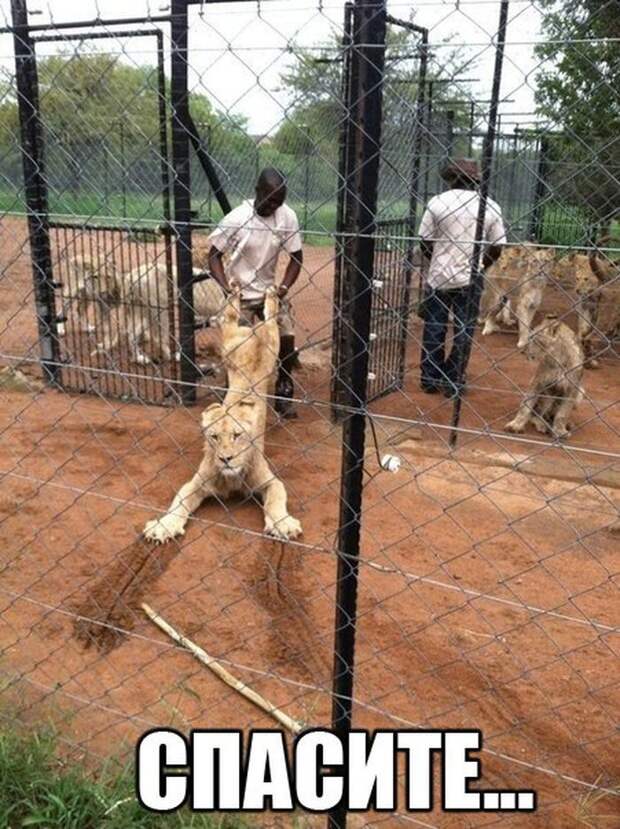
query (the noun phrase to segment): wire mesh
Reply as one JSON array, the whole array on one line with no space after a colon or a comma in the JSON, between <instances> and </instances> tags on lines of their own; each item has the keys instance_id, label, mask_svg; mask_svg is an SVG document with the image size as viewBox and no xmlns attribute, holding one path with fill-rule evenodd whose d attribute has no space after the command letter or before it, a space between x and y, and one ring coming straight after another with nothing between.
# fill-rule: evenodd
<instances>
[{"instance_id":1,"label":"wire mesh","mask_svg":"<svg viewBox=\"0 0 620 829\"><path fill-rule=\"evenodd\" d=\"M366 825L406 823L433 827L614 825L618 818L618 632L620 231L618 2L511 1L501 79L496 70L500 2L420 3L388 2L383 78L359 91L367 65L352 5L334 1L189 3L188 48L176 49L170 24L184 3L118 20L114 2L85 3L80 26L66 19L67 4L53 0L17 34L37 55L15 69L11 9L2 4L0 112L0 374L2 570L0 632L3 721L56 725L59 753L98 771L109 758L121 768L148 727L265 729L273 722L155 628L142 609L144 601L235 675L305 727L328 726L333 716L334 620L343 616L343 574L356 580L355 665L344 665L354 683L350 702L355 728L481 728L484 789L535 789L538 814L410 812L403 805L404 769L400 769L396 812L349 817ZM241 327L264 368L253 374L222 341L229 300L218 293L210 235L223 221L223 199L252 216L238 231L250 248L221 252L228 277L268 239L277 249L276 285L293 276L277 335L263 296L241 305L255 328ZM268 463L259 487L224 487L203 471L190 499L170 503L226 430L251 438L239 456ZM255 189L263 168L281 170L303 242L301 271L295 279L294 231L257 224ZM444 167L466 157L487 173L488 196L477 260L474 229L480 188L466 186L465 214L453 206ZM366 442L357 486L344 474L354 419ZM285 511L270 517L267 494L274 483L286 489ZM189 121L179 104L178 61L187 67ZM17 83L32 80L35 67L40 106L24 100ZM359 559L346 548L348 522L360 521ZM245 394L262 413L257 424L238 412ZM382 117L368 133L368 100L381 99ZM453 259L464 262L454 286L433 280L451 271ZM486 232L496 204L506 238ZM165 532L158 547L143 532L152 520ZM32 208L35 176L48 197ZM437 262L439 246L448 243L448 265ZM24 139L34 121L40 133L33 145ZM481 297L472 288L471 273L481 274ZM428 384L423 359L438 369ZM439 211L430 232L428 206Z\"/></svg>"}]
</instances>

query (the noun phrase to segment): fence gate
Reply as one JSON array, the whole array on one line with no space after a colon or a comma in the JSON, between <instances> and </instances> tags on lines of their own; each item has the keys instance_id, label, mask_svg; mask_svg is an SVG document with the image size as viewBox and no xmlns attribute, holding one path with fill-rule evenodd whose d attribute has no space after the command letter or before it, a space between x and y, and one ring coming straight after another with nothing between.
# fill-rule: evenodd
<instances>
[{"instance_id":1,"label":"fence gate","mask_svg":"<svg viewBox=\"0 0 620 829\"><path fill-rule=\"evenodd\" d=\"M33 36L24 2L13 4L18 85L25 179L42 365L48 380L67 390L161 403L180 397L175 384L178 374L176 355L180 348L177 332L171 217L171 183L163 32L151 24L140 30L114 29L57 33L52 25L39 27L52 32ZM131 56L131 45L153 39L156 61L142 69L140 84L130 89L121 86L120 56ZM70 102L61 100L66 86L56 81L67 72L72 84L83 88L84 110L73 114ZM109 100L113 103L119 119L109 122ZM91 48L94 42L110 43L110 48ZM45 45L63 43L62 53ZM50 215L62 217L62 221L50 221Z\"/></svg>"},{"instance_id":2,"label":"fence gate","mask_svg":"<svg viewBox=\"0 0 620 829\"><path fill-rule=\"evenodd\" d=\"M425 108L424 103L428 54L428 32L425 28L387 15L388 25L408 30L416 39L414 53L394 57L394 62L407 59L415 61L415 69L411 71L410 85L415 91L414 97L403 92L402 77L390 84L389 63L384 80L384 100L387 113L398 107L400 114L395 126L384 129L380 148L379 217L375 229L377 240L375 251L370 342L368 400L375 400L401 388L404 382L407 337L411 298L415 233L420 195L422 141L424 136ZM339 407L348 402L348 390L344 379L350 360L347 310L353 298L350 294L353 245L355 241L352 234L357 196L356 185L357 161L355 151L355 135L359 121L358 79L355 74L352 52L354 17L352 4L346 4L342 46L342 90L343 112L340 136L339 177L334 288L332 401L334 418L338 417Z\"/></svg>"}]
</instances>

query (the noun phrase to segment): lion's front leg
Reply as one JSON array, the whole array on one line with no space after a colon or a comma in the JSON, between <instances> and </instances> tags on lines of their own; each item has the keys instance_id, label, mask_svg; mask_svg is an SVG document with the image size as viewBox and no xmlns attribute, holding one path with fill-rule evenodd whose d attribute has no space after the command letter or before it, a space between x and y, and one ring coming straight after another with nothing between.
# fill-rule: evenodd
<instances>
[{"instance_id":1,"label":"lion's front leg","mask_svg":"<svg viewBox=\"0 0 620 829\"><path fill-rule=\"evenodd\" d=\"M211 493L210 489L204 475L199 471L194 477L179 490L168 510L163 516L147 522L143 534L146 540L159 544L165 543L185 534L185 527L190 516Z\"/></svg>"},{"instance_id":2,"label":"lion's front leg","mask_svg":"<svg viewBox=\"0 0 620 829\"><path fill-rule=\"evenodd\" d=\"M536 409L539 397L537 392L534 388L525 399L519 409L516 415L505 427L506 431L514 433L520 433L524 431L531 418L536 417Z\"/></svg>"},{"instance_id":3,"label":"lion's front leg","mask_svg":"<svg viewBox=\"0 0 620 829\"><path fill-rule=\"evenodd\" d=\"M265 533L283 541L294 539L302 534L302 527L300 522L289 514L287 508L287 494L284 484L276 477L263 457L258 464L248 482L251 488L262 495L265 524Z\"/></svg>"}]
</instances>

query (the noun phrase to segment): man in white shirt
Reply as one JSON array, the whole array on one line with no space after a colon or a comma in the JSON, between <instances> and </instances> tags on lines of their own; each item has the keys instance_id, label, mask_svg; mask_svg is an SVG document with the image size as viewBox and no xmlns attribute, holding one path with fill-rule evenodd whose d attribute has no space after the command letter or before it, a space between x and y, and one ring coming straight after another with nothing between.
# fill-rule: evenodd
<instances>
[{"instance_id":1,"label":"man in white shirt","mask_svg":"<svg viewBox=\"0 0 620 829\"><path fill-rule=\"evenodd\" d=\"M428 393L441 392L451 397L458 391L458 372L469 340L473 337L477 309L468 306L472 265L480 198L478 192L480 177L478 165L475 161L461 159L448 164L441 174L449 189L430 200L422 219L420 233L425 275L424 296L422 302L422 314L424 321L421 367L421 388ZM499 258L506 236L500 207L492 200L488 198L484 225L482 266L485 270ZM450 311L454 320L451 353L446 357L446 339Z\"/></svg>"},{"instance_id":2,"label":"man in white shirt","mask_svg":"<svg viewBox=\"0 0 620 829\"><path fill-rule=\"evenodd\" d=\"M280 356L276 393L276 411L284 418L296 418L291 402L294 390L291 372L296 359L294 326L288 294L299 276L303 262L302 242L297 215L285 202L287 190L285 177L274 168L266 168L261 172L256 187L256 198L245 201L225 217L210 236L209 268L212 275L227 293L233 283L241 287L242 313L249 325L262 318L266 289L275 284L277 265L281 252L285 251L290 257L284 276L278 288L280 299L279 327L280 331Z\"/></svg>"}]
</instances>

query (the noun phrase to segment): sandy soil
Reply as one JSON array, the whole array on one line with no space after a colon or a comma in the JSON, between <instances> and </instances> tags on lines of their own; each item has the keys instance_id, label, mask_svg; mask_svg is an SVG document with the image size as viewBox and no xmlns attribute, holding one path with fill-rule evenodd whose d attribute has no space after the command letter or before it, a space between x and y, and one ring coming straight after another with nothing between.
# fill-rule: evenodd
<instances>
[{"instance_id":1,"label":"sandy soil","mask_svg":"<svg viewBox=\"0 0 620 829\"><path fill-rule=\"evenodd\" d=\"M49 391L32 392L0 387L1 665L7 681L4 712L35 722L52 715L72 757L130 757L136 737L149 727L270 727L270 721L162 636L139 610L143 600L289 714L311 725L329 723L341 439L325 405L300 406L300 420L283 425L270 421L267 454L288 488L291 510L304 523L303 543L284 546L261 538L261 508L250 500L202 505L181 543L153 550L138 539L144 522L165 508L175 490L192 474L201 456L199 409L168 408ZM620 782L618 622L618 540L605 530L618 515L617 460L598 452L618 452L617 363L607 356L600 371L587 373L588 401L579 408L569 450L513 443L502 437L462 437L461 448L487 454L488 464L443 453L451 406L417 391L417 325L413 325L405 389L375 403L380 451L398 452L405 461L397 475L380 471L369 433L360 581L355 723L359 727L479 727L484 733L483 767L485 788L535 788L540 795L537 815L414 815L422 826L573 827L589 783L611 788ZM475 350L463 424L500 430L515 407L532 368L515 352L513 335L494 335ZM0 352L4 355L36 355L29 269L21 224L3 220L0 289ZM329 329L331 286L330 251L310 248L307 260L314 277L295 298L303 336ZM329 371L319 367L297 374L298 393L309 401L328 400ZM519 460L534 455L547 467L547 476L519 472ZM84 615L120 629L103 638L78 616ZM567 457L577 465L577 474L562 480L552 474ZM615 814L610 797L585 807L596 813ZM399 418L416 419L419 426L405 430ZM592 468L606 473L605 484L595 481ZM398 825L397 817L381 817L383 826Z\"/></svg>"}]
</instances>

